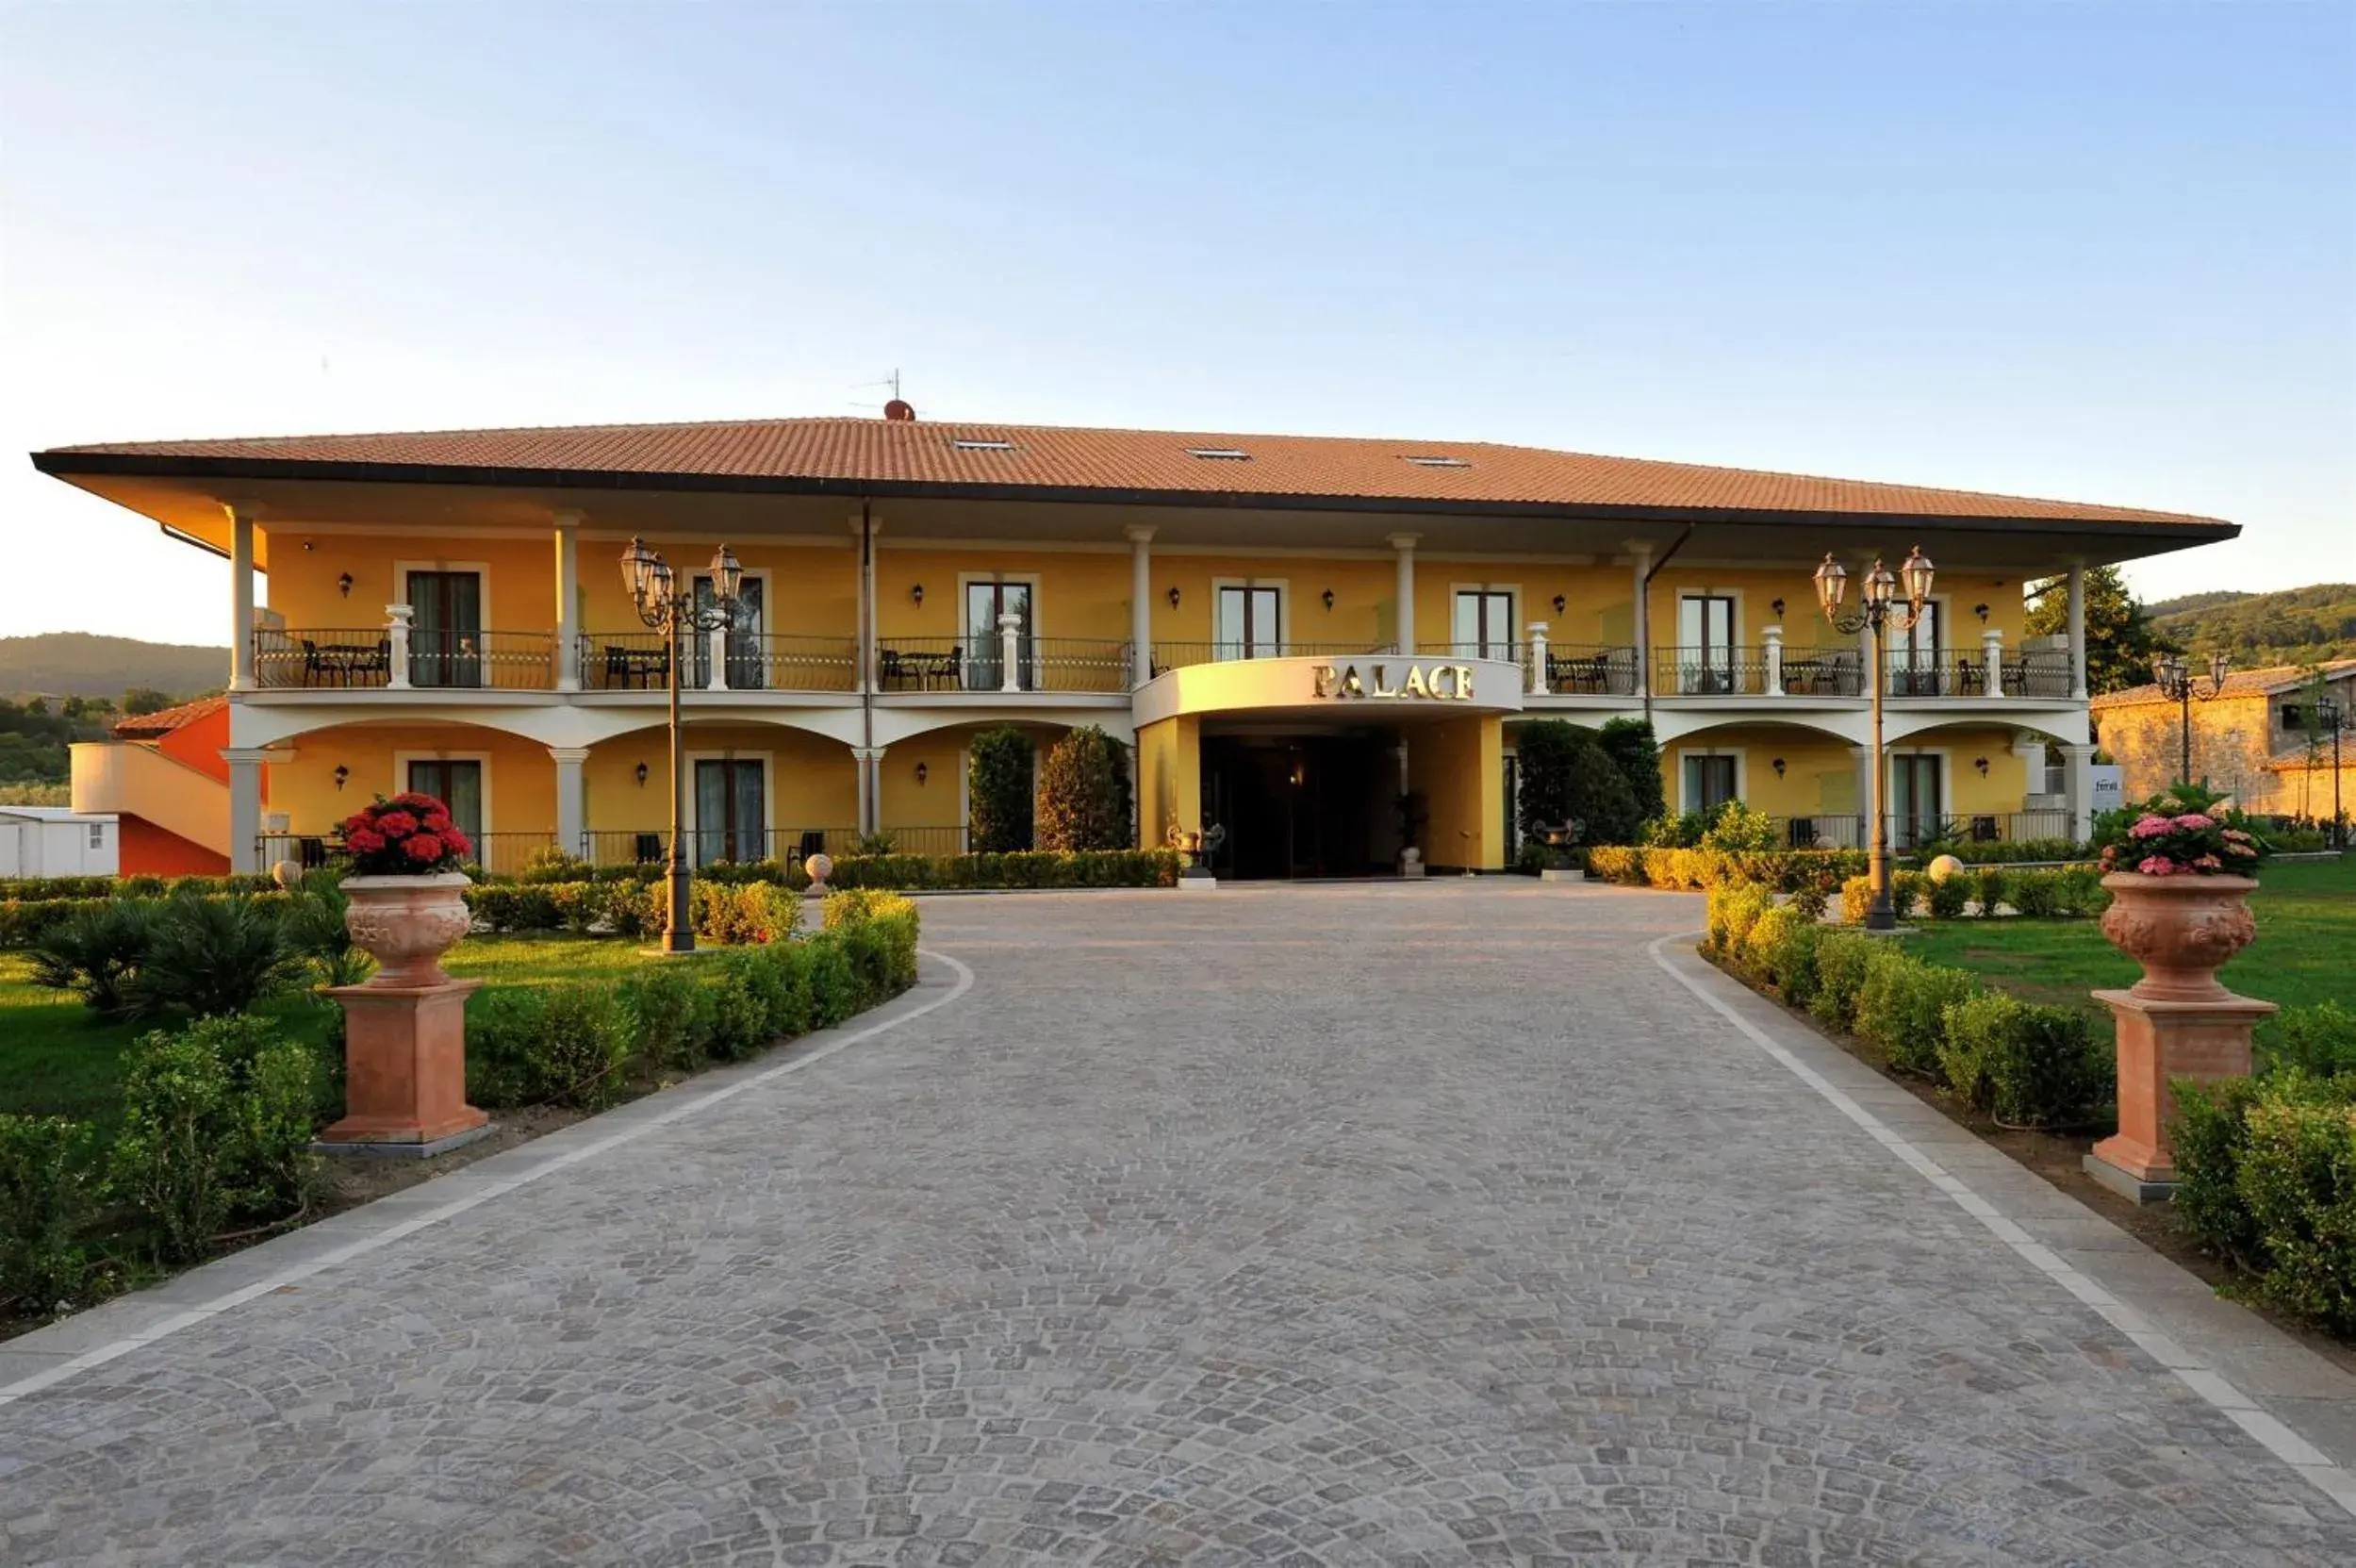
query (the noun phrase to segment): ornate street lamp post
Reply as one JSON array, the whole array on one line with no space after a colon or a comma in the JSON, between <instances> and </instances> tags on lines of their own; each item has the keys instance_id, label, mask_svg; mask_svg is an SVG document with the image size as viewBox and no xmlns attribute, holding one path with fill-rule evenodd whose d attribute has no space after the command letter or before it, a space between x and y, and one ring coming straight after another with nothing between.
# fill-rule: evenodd
<instances>
[{"instance_id":1,"label":"ornate street lamp post","mask_svg":"<svg viewBox=\"0 0 2356 1568\"><path fill-rule=\"evenodd\" d=\"M743 577L739 564L725 543L717 549L710 566L713 590L710 605L698 605L692 581L679 582L664 558L634 536L621 556L622 576L642 622L664 635L667 678L670 814L665 952L686 953L695 949L690 903L690 875L684 836L684 761L681 708L683 640L732 625Z\"/></svg>"},{"instance_id":2,"label":"ornate street lamp post","mask_svg":"<svg viewBox=\"0 0 2356 1568\"><path fill-rule=\"evenodd\" d=\"M2332 846L2344 850L2347 846L2347 824L2341 795L2341 734L2347 726L2347 715L2340 701L2332 698L2324 698L2316 703L2317 723L2331 734L2333 767L2333 822L2331 839Z\"/></svg>"},{"instance_id":3,"label":"ornate street lamp post","mask_svg":"<svg viewBox=\"0 0 2356 1568\"><path fill-rule=\"evenodd\" d=\"M1873 639L1872 667L1870 672L1871 741L1869 760L1870 881L1872 896L1865 926L1871 931L1890 931L1897 925L1891 902L1888 866L1884 744L1884 696L1886 635L1910 630L1923 618L1936 569L1916 546L1894 576L1878 558L1862 582L1858 609L1843 614L1848 573L1828 552L1814 577L1821 610L1837 630L1852 635L1870 628ZM1897 597L1903 579L1903 607Z\"/></svg>"},{"instance_id":4,"label":"ornate street lamp post","mask_svg":"<svg viewBox=\"0 0 2356 1568\"><path fill-rule=\"evenodd\" d=\"M2166 652L2153 654L2151 663L2155 680L2164 697L2180 703L2180 783L2193 783L2189 718L2190 706L2196 697L2205 702L2220 695L2230 670L2229 655L2220 651L2211 656L2208 689L2201 691L2198 678L2189 675L2183 656Z\"/></svg>"}]
</instances>

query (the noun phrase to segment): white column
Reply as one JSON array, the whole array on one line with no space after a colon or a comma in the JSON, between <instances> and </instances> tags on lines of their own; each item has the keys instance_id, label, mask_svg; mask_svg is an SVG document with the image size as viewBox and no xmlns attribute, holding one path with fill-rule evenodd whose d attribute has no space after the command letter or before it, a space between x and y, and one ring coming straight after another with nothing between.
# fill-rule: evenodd
<instances>
[{"instance_id":1,"label":"white column","mask_svg":"<svg viewBox=\"0 0 2356 1568\"><path fill-rule=\"evenodd\" d=\"M255 687L254 651L255 596L255 535L252 515L242 507L225 507L230 524L233 619L231 643L232 656L229 689L233 691L250 691Z\"/></svg>"},{"instance_id":2,"label":"white column","mask_svg":"<svg viewBox=\"0 0 2356 1568\"><path fill-rule=\"evenodd\" d=\"M859 833L873 834L881 831L880 764L887 749L882 747L851 747L855 764Z\"/></svg>"},{"instance_id":3,"label":"white column","mask_svg":"<svg viewBox=\"0 0 2356 1568\"><path fill-rule=\"evenodd\" d=\"M386 605L388 652L387 686L391 689L407 689L410 685L410 635L413 607L405 602Z\"/></svg>"},{"instance_id":4,"label":"white column","mask_svg":"<svg viewBox=\"0 0 2356 1568\"><path fill-rule=\"evenodd\" d=\"M1126 534L1132 546L1131 635L1131 687L1141 687L1152 678L1151 637L1151 594L1150 542L1156 531L1151 525L1128 525Z\"/></svg>"},{"instance_id":5,"label":"white column","mask_svg":"<svg viewBox=\"0 0 2356 1568\"><path fill-rule=\"evenodd\" d=\"M2084 566L2072 564L2068 573L2068 634L2071 663L2071 698L2076 701L2087 701L2088 687L2084 626Z\"/></svg>"},{"instance_id":6,"label":"white column","mask_svg":"<svg viewBox=\"0 0 2356 1568\"><path fill-rule=\"evenodd\" d=\"M1421 538L1417 534L1400 533L1390 535L1388 540L1397 553L1396 594L1397 598L1396 626L1399 646L1397 651L1402 657L1411 658L1417 653L1414 606L1415 578L1413 550Z\"/></svg>"},{"instance_id":7,"label":"white column","mask_svg":"<svg viewBox=\"0 0 2356 1568\"><path fill-rule=\"evenodd\" d=\"M555 766L556 838L558 850L566 855L585 856L585 796L583 766L589 754L588 749L550 747L549 752Z\"/></svg>"},{"instance_id":8,"label":"white column","mask_svg":"<svg viewBox=\"0 0 2356 1568\"><path fill-rule=\"evenodd\" d=\"M1538 621L1527 624L1529 657L1527 690L1530 695L1545 695L1549 693L1548 669L1548 641L1549 622Z\"/></svg>"},{"instance_id":9,"label":"white column","mask_svg":"<svg viewBox=\"0 0 2356 1568\"><path fill-rule=\"evenodd\" d=\"M262 767L268 753L263 748L225 748L219 753L229 766L229 857L232 872L255 872L263 869L257 840L261 832Z\"/></svg>"},{"instance_id":10,"label":"white column","mask_svg":"<svg viewBox=\"0 0 2356 1568\"><path fill-rule=\"evenodd\" d=\"M1650 545L1632 541L1626 547L1631 552L1633 586L1633 622L1636 651L1637 695L1649 701L1652 653L1649 604L1649 578L1652 567L1652 553Z\"/></svg>"},{"instance_id":11,"label":"white column","mask_svg":"<svg viewBox=\"0 0 2356 1568\"><path fill-rule=\"evenodd\" d=\"M2066 787L2071 820L2071 837L2081 843L2090 837L2092 811L2092 761L2096 749L2093 745L2063 745L2062 750L2065 757Z\"/></svg>"},{"instance_id":12,"label":"white column","mask_svg":"<svg viewBox=\"0 0 2356 1568\"><path fill-rule=\"evenodd\" d=\"M706 689L723 691L728 689L726 674L727 633L725 627L715 627L707 635L707 673Z\"/></svg>"},{"instance_id":13,"label":"white column","mask_svg":"<svg viewBox=\"0 0 2356 1568\"><path fill-rule=\"evenodd\" d=\"M2002 682L2002 633L2001 628L1990 627L1984 630L1982 636L1984 659L1984 695L1989 699L2000 699L2004 695Z\"/></svg>"},{"instance_id":14,"label":"white column","mask_svg":"<svg viewBox=\"0 0 2356 1568\"><path fill-rule=\"evenodd\" d=\"M556 618L555 685L558 691L580 690L578 654L581 628L578 622L579 597L577 553L579 511L559 511L554 518ZM564 851L569 854L579 852L568 843Z\"/></svg>"},{"instance_id":15,"label":"white column","mask_svg":"<svg viewBox=\"0 0 2356 1568\"><path fill-rule=\"evenodd\" d=\"M1783 629L1779 624L1762 628L1765 696L1781 697L1785 695L1783 685Z\"/></svg>"},{"instance_id":16,"label":"white column","mask_svg":"<svg viewBox=\"0 0 2356 1568\"><path fill-rule=\"evenodd\" d=\"M1016 692L1022 689L1020 662L1022 616L1008 611L997 618L1002 674L1001 692Z\"/></svg>"}]
</instances>

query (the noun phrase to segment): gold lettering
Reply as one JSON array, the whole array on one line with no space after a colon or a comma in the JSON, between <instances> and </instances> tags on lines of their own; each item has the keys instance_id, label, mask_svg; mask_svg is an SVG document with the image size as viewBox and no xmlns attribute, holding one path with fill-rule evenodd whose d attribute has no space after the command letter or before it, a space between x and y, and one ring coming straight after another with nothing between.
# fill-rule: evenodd
<instances>
[{"instance_id":1,"label":"gold lettering","mask_svg":"<svg viewBox=\"0 0 2356 1568\"><path fill-rule=\"evenodd\" d=\"M1399 692L1386 685L1386 666L1377 664L1371 667L1373 673L1374 688L1371 695L1377 699L1390 699L1399 697Z\"/></svg>"},{"instance_id":2,"label":"gold lettering","mask_svg":"<svg viewBox=\"0 0 2356 1568\"><path fill-rule=\"evenodd\" d=\"M1458 680L1460 667L1449 666L1440 666L1432 671L1429 680L1429 695L1436 700L1447 700L1456 698L1460 694L1455 688ZM1443 680L1449 683L1449 689L1443 689Z\"/></svg>"},{"instance_id":3,"label":"gold lettering","mask_svg":"<svg viewBox=\"0 0 2356 1568\"><path fill-rule=\"evenodd\" d=\"M1321 700L1334 696L1333 688L1336 679L1336 670L1331 664L1320 664L1314 668L1314 685L1313 696Z\"/></svg>"},{"instance_id":4,"label":"gold lettering","mask_svg":"<svg viewBox=\"0 0 2356 1568\"><path fill-rule=\"evenodd\" d=\"M1457 701L1469 701L1474 700L1474 668L1469 666L1457 666Z\"/></svg>"},{"instance_id":5,"label":"gold lettering","mask_svg":"<svg viewBox=\"0 0 2356 1568\"><path fill-rule=\"evenodd\" d=\"M1345 667L1342 679L1341 695L1355 698L1364 697L1365 692L1358 672L1354 665Z\"/></svg>"},{"instance_id":6,"label":"gold lettering","mask_svg":"<svg viewBox=\"0 0 2356 1568\"><path fill-rule=\"evenodd\" d=\"M1434 695L1427 687L1424 673L1419 666L1410 666L1401 694L1408 697L1427 698Z\"/></svg>"}]
</instances>

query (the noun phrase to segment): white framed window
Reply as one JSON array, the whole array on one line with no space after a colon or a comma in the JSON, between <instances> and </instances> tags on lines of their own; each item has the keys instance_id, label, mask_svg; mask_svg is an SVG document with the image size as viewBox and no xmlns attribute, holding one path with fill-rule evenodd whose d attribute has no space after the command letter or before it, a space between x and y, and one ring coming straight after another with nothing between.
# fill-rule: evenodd
<instances>
[{"instance_id":1,"label":"white framed window","mask_svg":"<svg viewBox=\"0 0 2356 1568\"><path fill-rule=\"evenodd\" d=\"M1745 798L1745 758L1741 752L1703 750L1680 751L1678 767L1679 791L1678 809L1682 812L1706 812L1728 801Z\"/></svg>"},{"instance_id":2,"label":"white framed window","mask_svg":"<svg viewBox=\"0 0 2356 1568\"><path fill-rule=\"evenodd\" d=\"M1274 580L1222 580L1214 583L1214 657L1220 661L1281 656L1289 639L1286 635L1286 584Z\"/></svg>"},{"instance_id":3,"label":"white framed window","mask_svg":"<svg viewBox=\"0 0 2356 1568\"><path fill-rule=\"evenodd\" d=\"M1518 588L1511 586L1458 585L1453 592L1452 652L1454 656L1515 662Z\"/></svg>"},{"instance_id":4,"label":"white framed window","mask_svg":"<svg viewBox=\"0 0 2356 1568\"><path fill-rule=\"evenodd\" d=\"M1735 595L1717 593L1682 593L1678 605L1679 644L1677 649L1678 690L1686 694L1728 694L1738 689L1737 642L1739 633L1738 601Z\"/></svg>"}]
</instances>

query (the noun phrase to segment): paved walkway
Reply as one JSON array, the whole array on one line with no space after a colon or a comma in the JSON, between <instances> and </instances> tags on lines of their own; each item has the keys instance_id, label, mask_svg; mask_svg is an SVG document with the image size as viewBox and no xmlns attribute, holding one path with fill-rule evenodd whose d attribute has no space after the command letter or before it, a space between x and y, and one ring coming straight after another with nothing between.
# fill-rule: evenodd
<instances>
[{"instance_id":1,"label":"paved walkway","mask_svg":"<svg viewBox=\"0 0 2356 1568\"><path fill-rule=\"evenodd\" d=\"M2325 1494L2356 1434L2348 1381L1794 1027L1647 941L1696 923L1696 900L1597 888L1438 884L928 900L927 947L971 966L971 988L935 960L906 1020L799 1066L731 1069L0 1349L0 1383L56 1379L0 1404L0 1558L9 1561L1447 1563L1484 1561L2356 1562L2356 1519ZM2265 1375L2322 1453L2233 1402ZM2012 1246L1919 1165L2030 1228ZM1847 1115L1761 1041L1853 1096ZM2120 1322L2193 1373L2182 1378L2129 1340Z\"/></svg>"}]
</instances>

